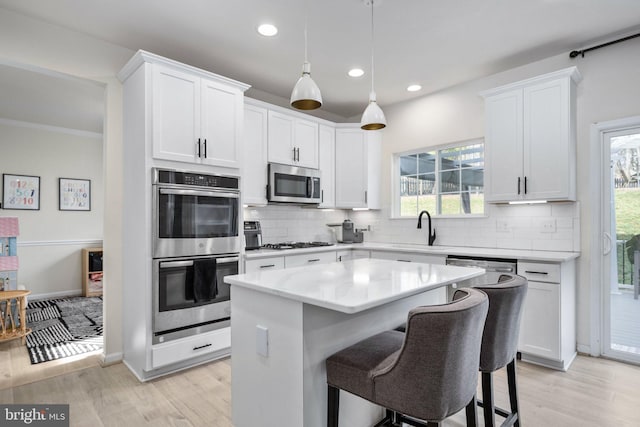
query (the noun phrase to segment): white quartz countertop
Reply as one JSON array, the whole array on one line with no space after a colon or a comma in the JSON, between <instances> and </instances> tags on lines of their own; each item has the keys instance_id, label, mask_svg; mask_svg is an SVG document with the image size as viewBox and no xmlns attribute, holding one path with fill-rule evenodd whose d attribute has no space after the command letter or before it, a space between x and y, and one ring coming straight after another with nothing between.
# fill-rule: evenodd
<instances>
[{"instance_id":1,"label":"white quartz countertop","mask_svg":"<svg viewBox=\"0 0 640 427\"><path fill-rule=\"evenodd\" d=\"M484 269L373 259L359 259L357 260L275 270L259 271L240 275L226 276L224 281L234 286L240 286L341 312L352 314L462 280L478 276L484 273Z\"/></svg>"},{"instance_id":2,"label":"white quartz countertop","mask_svg":"<svg viewBox=\"0 0 640 427\"><path fill-rule=\"evenodd\" d=\"M319 252L354 249L377 251L391 251L409 253L420 253L445 256L449 255L512 259L530 261L553 262L564 262L580 257L579 252L544 251L489 248L442 246L431 246L415 244L389 243L359 243L357 244L337 244L330 246L311 248L282 250L266 249L246 251L245 259L256 259L297 254Z\"/></svg>"}]
</instances>

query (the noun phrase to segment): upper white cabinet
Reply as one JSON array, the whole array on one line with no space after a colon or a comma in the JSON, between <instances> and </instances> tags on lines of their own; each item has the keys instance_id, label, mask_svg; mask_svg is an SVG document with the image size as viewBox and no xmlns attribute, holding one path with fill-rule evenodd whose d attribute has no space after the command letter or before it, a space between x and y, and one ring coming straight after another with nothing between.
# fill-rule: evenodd
<instances>
[{"instance_id":1,"label":"upper white cabinet","mask_svg":"<svg viewBox=\"0 0 640 427\"><path fill-rule=\"evenodd\" d=\"M268 119L268 161L278 163L311 168L318 169L319 165L318 156L318 142L319 136L318 131L319 127L318 123L291 115L269 110Z\"/></svg>"},{"instance_id":2,"label":"upper white cabinet","mask_svg":"<svg viewBox=\"0 0 640 427\"><path fill-rule=\"evenodd\" d=\"M485 99L485 160L486 200L490 202L504 202L524 200L576 200L576 143L575 120L575 95L576 85L581 78L576 66L567 69L486 91L481 94Z\"/></svg>"},{"instance_id":3,"label":"upper white cabinet","mask_svg":"<svg viewBox=\"0 0 640 427\"><path fill-rule=\"evenodd\" d=\"M267 205L266 193L267 179L267 132L268 110L264 108L245 103L244 120L243 143L244 158L242 164L242 196L244 204L259 205Z\"/></svg>"},{"instance_id":4,"label":"upper white cabinet","mask_svg":"<svg viewBox=\"0 0 640 427\"><path fill-rule=\"evenodd\" d=\"M169 65L154 62L151 67L152 90L150 94L152 106L152 156L157 159L204 164L233 168L239 168L241 156L240 143L243 120L243 93L247 87L230 84L228 79L220 78L213 74L195 73L192 68L175 63Z\"/></svg>"},{"instance_id":5,"label":"upper white cabinet","mask_svg":"<svg viewBox=\"0 0 640 427\"><path fill-rule=\"evenodd\" d=\"M335 208L335 128L325 125L319 125L319 168L321 172L321 199L320 208Z\"/></svg>"},{"instance_id":6,"label":"upper white cabinet","mask_svg":"<svg viewBox=\"0 0 640 427\"><path fill-rule=\"evenodd\" d=\"M380 180L381 148L381 133L377 131L364 131L359 128L337 128L335 144L335 180L336 184L335 193L335 204L337 208L361 208L380 209Z\"/></svg>"}]
</instances>

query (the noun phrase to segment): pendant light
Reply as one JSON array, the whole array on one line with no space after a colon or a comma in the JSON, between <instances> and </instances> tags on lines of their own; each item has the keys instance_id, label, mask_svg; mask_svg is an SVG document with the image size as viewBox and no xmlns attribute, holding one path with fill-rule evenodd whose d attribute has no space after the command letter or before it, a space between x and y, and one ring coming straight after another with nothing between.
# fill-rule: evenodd
<instances>
[{"instance_id":1,"label":"pendant light","mask_svg":"<svg viewBox=\"0 0 640 427\"><path fill-rule=\"evenodd\" d=\"M322 97L319 88L311 77L311 66L307 59L307 37L308 15L308 1L305 19L304 41L305 45L305 56L302 71L302 75L294 86L291 96L290 101L291 106L297 109L304 110L313 110L319 108L322 104Z\"/></svg>"},{"instance_id":2,"label":"pendant light","mask_svg":"<svg viewBox=\"0 0 640 427\"><path fill-rule=\"evenodd\" d=\"M376 101L376 95L374 89L374 0L365 0L365 5L368 1L371 7L371 78L372 82L370 95L369 98L369 103L364 112L361 119L361 129L366 130L378 130L386 127L386 119L382 110L378 105Z\"/></svg>"}]
</instances>

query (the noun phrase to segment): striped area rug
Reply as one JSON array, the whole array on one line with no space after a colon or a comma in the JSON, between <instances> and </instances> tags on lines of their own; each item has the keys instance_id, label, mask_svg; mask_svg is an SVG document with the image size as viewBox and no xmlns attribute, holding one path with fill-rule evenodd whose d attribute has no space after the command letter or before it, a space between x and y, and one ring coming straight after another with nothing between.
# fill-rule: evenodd
<instances>
[{"instance_id":1,"label":"striped area rug","mask_svg":"<svg viewBox=\"0 0 640 427\"><path fill-rule=\"evenodd\" d=\"M35 364L103 349L103 304L102 297L74 297L57 299L29 301L27 307L27 324L32 329L32 333L28 335L26 345L32 365Z\"/></svg>"}]
</instances>

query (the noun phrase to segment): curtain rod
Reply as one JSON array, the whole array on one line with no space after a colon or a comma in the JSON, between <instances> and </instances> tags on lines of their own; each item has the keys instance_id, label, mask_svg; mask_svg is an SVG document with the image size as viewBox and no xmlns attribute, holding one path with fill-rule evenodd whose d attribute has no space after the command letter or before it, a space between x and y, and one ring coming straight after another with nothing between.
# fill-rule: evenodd
<instances>
[{"instance_id":1,"label":"curtain rod","mask_svg":"<svg viewBox=\"0 0 640 427\"><path fill-rule=\"evenodd\" d=\"M620 39L609 42L599 45L582 50L575 50L569 53L570 58L574 58L581 54L583 58L586 52L587 52L614 44L629 40L640 36L640 33L632 35Z\"/></svg>"}]
</instances>

